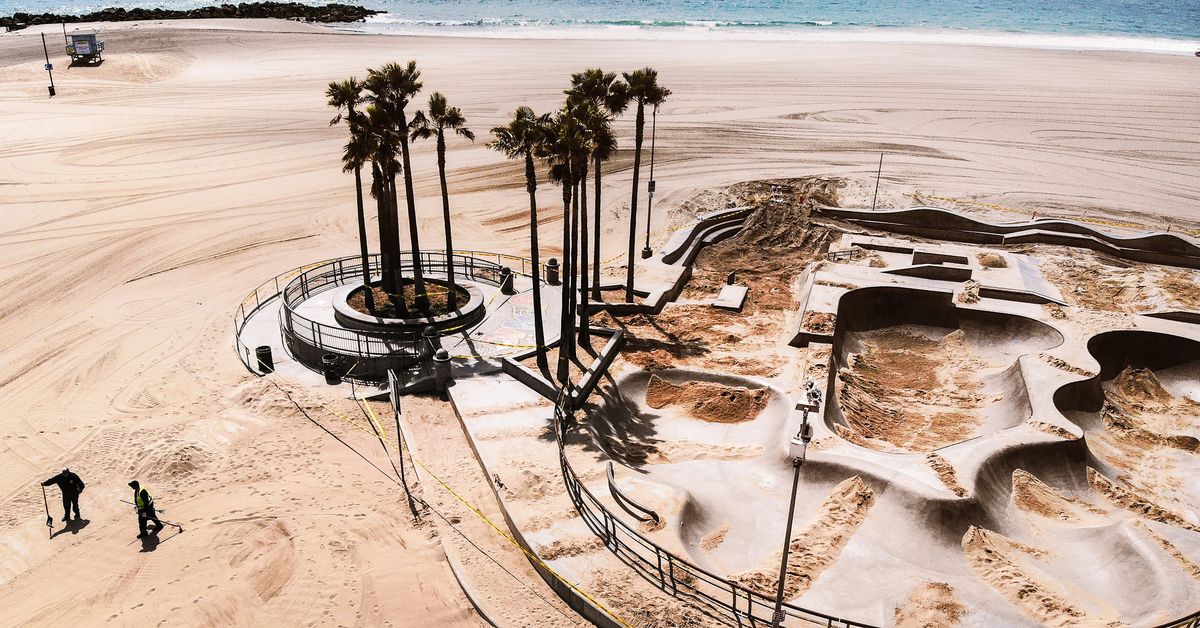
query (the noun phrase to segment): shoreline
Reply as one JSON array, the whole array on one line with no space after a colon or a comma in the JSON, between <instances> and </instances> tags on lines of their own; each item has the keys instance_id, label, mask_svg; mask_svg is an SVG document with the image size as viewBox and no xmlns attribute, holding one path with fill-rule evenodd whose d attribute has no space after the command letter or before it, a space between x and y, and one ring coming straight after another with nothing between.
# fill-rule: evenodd
<instances>
[{"instance_id":1,"label":"shoreline","mask_svg":"<svg viewBox=\"0 0 1200 628\"><path fill-rule=\"evenodd\" d=\"M67 23L67 31L102 30L111 32L151 28L190 30L235 30L266 33L285 32L355 36L403 37L426 40L586 42L695 43L714 42L743 44L852 45L871 47L883 45L935 47L949 46L971 48L1090 53L1121 53L1179 57L1196 56L1200 51L1200 42L1162 38L1115 37L1097 35L1047 35L1032 33L952 32L862 29L817 32L784 30L752 33L754 37L719 31L683 31L668 33L628 26L596 28L587 27L502 29L461 31L425 29L375 28L371 18L358 23L322 23L280 18L179 18L143 20L82 22ZM21 33L61 33L61 24L32 25L17 31L0 32L0 39Z\"/></svg>"},{"instance_id":2,"label":"shoreline","mask_svg":"<svg viewBox=\"0 0 1200 628\"><path fill-rule=\"evenodd\" d=\"M718 26L695 24L664 26L640 24L510 25L484 22L450 23L438 20L410 20L389 18L391 14L383 13L353 24L329 24L334 30L370 34L490 39L655 41L681 41L938 44L1061 50L1135 52L1192 56L1200 49L1200 36L1196 39L1095 33L1087 34L1036 32L1010 32L949 28L916 29L883 27L849 27L810 25L770 27Z\"/></svg>"}]
</instances>

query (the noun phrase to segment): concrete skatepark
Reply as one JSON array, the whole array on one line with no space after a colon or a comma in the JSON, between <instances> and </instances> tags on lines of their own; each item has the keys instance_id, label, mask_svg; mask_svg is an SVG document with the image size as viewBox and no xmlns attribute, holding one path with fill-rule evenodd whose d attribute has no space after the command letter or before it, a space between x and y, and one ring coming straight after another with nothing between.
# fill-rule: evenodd
<instances>
[{"instance_id":1,"label":"concrete skatepark","mask_svg":"<svg viewBox=\"0 0 1200 628\"><path fill-rule=\"evenodd\" d=\"M955 608L962 625L1174 625L1200 609L1200 487L1189 479L1197 466L1194 422L1200 415L1200 328L1178 309L1114 314L1079 308L1045 272L1037 243L1025 238L1020 248L919 240L884 232L888 222L900 232L943 238L920 220L941 221L945 214L924 209L870 217L870 232L850 228L862 214L832 208L823 219L841 232L820 261L798 266L793 284L793 332L779 338L779 356L794 351L806 365L802 377L740 375L704 368L643 369L621 360L595 375L601 382L571 429L561 400L522 385L500 361L458 355L450 398L514 536L536 559L533 566L574 610L599 625L617 625L608 606L581 591L590 586L610 601L615 594L604 585L615 571L638 574L638 588L694 608L701 624L733 624L769 620L790 493L789 440L801 424L802 381L814 380L823 397L797 492L785 624L889 625L923 592L935 591L934 606ZM750 211L734 208L697 218L639 271L639 300L620 314L652 316L677 306L701 249L737 236ZM1179 236L1099 237L1092 227L1045 228L1046 243L1117 242L1131 258L1188 266L1196 245ZM471 598L469 575L459 578Z\"/></svg>"}]
</instances>

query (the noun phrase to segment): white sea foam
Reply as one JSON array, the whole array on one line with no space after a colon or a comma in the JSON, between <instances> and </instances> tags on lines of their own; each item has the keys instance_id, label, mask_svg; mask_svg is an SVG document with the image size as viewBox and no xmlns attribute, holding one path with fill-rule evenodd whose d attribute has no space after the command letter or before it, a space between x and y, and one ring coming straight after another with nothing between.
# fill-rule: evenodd
<instances>
[{"instance_id":1,"label":"white sea foam","mask_svg":"<svg viewBox=\"0 0 1200 628\"><path fill-rule=\"evenodd\" d=\"M1200 47L1200 41L1136 36L989 32L968 30L835 27L835 21L817 20L780 26L766 24L692 20L677 22L635 21L616 23L563 23L547 21L521 21L498 19L463 20L415 20L383 14L366 19L365 23L344 25L344 29L371 33L493 38L703 41L712 40L737 41L787 41L821 43L916 43L1098 51L1119 51L1182 55L1193 55Z\"/></svg>"}]
</instances>

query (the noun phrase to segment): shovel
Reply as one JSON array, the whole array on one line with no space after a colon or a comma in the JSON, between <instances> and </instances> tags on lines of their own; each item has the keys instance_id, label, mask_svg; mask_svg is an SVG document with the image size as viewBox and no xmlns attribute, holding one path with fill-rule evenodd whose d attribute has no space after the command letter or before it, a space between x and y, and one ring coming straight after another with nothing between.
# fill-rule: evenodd
<instances>
[{"instance_id":1,"label":"shovel","mask_svg":"<svg viewBox=\"0 0 1200 628\"><path fill-rule=\"evenodd\" d=\"M53 518L50 514L48 508L48 501L44 485L42 488L44 504L47 516L46 523L50 531L50 538L53 538Z\"/></svg>"}]
</instances>

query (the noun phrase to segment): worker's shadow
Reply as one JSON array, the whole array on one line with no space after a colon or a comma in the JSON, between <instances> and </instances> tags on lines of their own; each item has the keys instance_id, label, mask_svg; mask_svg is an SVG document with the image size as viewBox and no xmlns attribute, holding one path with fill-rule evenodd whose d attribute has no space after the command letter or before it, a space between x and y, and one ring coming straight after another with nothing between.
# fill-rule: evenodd
<instances>
[{"instance_id":1,"label":"worker's shadow","mask_svg":"<svg viewBox=\"0 0 1200 628\"><path fill-rule=\"evenodd\" d=\"M141 538L142 546L140 552L144 553L147 552L152 552L156 550L161 541L157 533L153 533Z\"/></svg>"},{"instance_id":2,"label":"worker's shadow","mask_svg":"<svg viewBox=\"0 0 1200 628\"><path fill-rule=\"evenodd\" d=\"M90 520L84 519L75 519L67 522L64 528L57 531L53 532L50 538L52 539L64 533L78 534L81 530L89 525Z\"/></svg>"}]
</instances>

